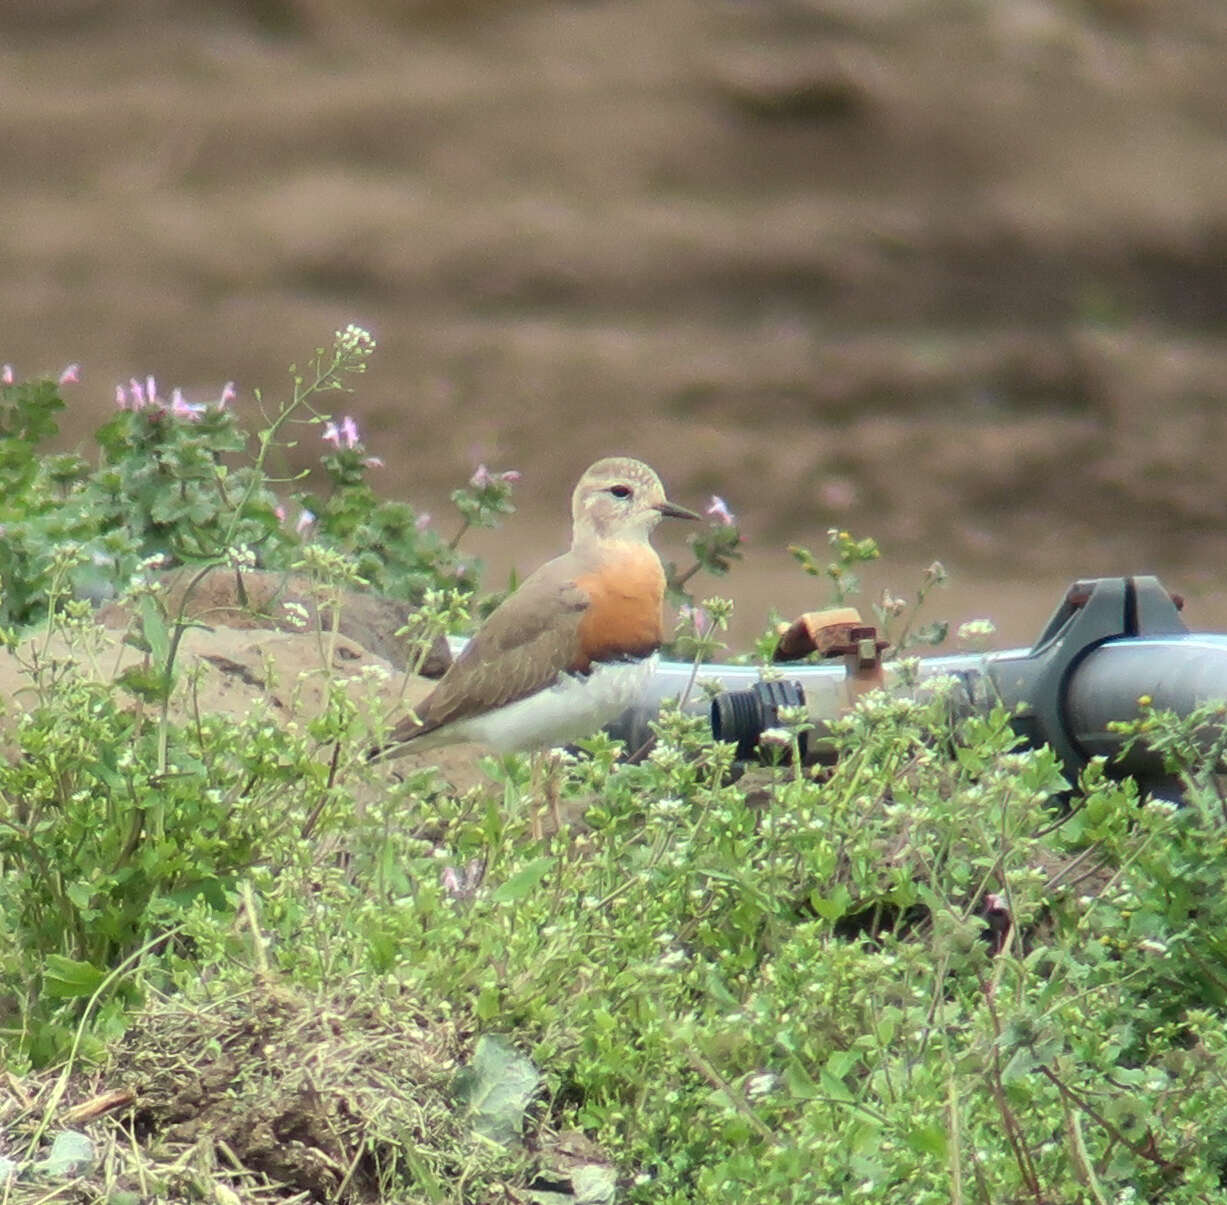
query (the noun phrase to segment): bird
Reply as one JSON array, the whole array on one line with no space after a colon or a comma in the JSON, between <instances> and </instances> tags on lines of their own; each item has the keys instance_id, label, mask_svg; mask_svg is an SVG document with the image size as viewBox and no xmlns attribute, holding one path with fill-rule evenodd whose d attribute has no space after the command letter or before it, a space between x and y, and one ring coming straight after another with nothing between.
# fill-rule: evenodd
<instances>
[{"instance_id":1,"label":"bird","mask_svg":"<svg viewBox=\"0 0 1227 1205\"><path fill-rule=\"evenodd\" d=\"M644 462L626 457L606 457L591 465L579 479L571 498L572 540L569 550L538 568L487 617L431 693L391 729L387 743L372 752L372 758L395 757L456 742L476 742L495 752L536 751L562 746L593 733L634 703L648 681L663 634L664 569L649 537L663 517L700 521L700 515L669 500L658 475Z\"/></svg>"}]
</instances>

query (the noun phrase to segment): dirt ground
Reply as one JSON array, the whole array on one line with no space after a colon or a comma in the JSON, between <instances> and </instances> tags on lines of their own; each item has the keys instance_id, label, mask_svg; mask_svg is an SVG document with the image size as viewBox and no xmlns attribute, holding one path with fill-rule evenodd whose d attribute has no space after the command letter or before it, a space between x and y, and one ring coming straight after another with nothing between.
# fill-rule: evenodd
<instances>
[{"instance_id":1,"label":"dirt ground","mask_svg":"<svg viewBox=\"0 0 1227 1205\"><path fill-rule=\"evenodd\" d=\"M791 614L815 600L783 548L790 540L818 546L832 524L879 537L890 560L875 582L903 591L935 556L956 574L936 611L956 621L989 613L1011 644L1034 636L1070 578L1102 572L1157 572L1188 596L1194 627L1227 627L1222 518L1227 427L1227 7L1218 0L592 0L167 3L162 0L0 0L0 358L24 374L82 362L67 440L81 439L109 406L115 382L150 372L202 399L233 378L245 399L282 390L286 367L351 319L370 326L381 348L350 408L387 464L383 487L436 514L478 461L521 470L520 513L502 534L472 542L498 579L559 549L570 485L591 459L622 450L650 460L682 503L722 494L745 523L747 565L713 589L739 602L738 641L759 627L769 604ZM684 556L677 530L661 533L666 555Z\"/></svg>"}]
</instances>

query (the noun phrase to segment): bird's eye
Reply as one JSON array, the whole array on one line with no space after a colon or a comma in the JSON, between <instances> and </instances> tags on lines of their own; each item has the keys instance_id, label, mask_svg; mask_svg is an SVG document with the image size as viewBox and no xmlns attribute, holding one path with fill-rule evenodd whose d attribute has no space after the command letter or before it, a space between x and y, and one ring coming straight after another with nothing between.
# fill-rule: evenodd
<instances>
[{"instance_id":1,"label":"bird's eye","mask_svg":"<svg viewBox=\"0 0 1227 1205\"><path fill-rule=\"evenodd\" d=\"M624 499L629 498L632 493L631 488L623 484L620 484L609 487L609 491L615 498Z\"/></svg>"}]
</instances>

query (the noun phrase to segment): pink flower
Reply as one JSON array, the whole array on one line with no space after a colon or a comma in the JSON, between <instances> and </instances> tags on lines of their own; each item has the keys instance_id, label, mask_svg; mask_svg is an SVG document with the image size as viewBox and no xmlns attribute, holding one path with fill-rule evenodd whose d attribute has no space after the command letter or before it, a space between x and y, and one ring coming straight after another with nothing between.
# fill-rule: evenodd
<instances>
[{"instance_id":1,"label":"pink flower","mask_svg":"<svg viewBox=\"0 0 1227 1205\"><path fill-rule=\"evenodd\" d=\"M470 860L461 871L452 866L445 867L440 873L440 884L449 895L461 898L471 897L481 883L485 873L485 862L480 858Z\"/></svg>"},{"instance_id":2,"label":"pink flower","mask_svg":"<svg viewBox=\"0 0 1227 1205\"><path fill-rule=\"evenodd\" d=\"M346 415L339 424L334 421L328 421L325 425L322 435L323 440L339 450L343 446L348 449L352 448L360 442L360 435L356 422L352 416Z\"/></svg>"},{"instance_id":3,"label":"pink flower","mask_svg":"<svg viewBox=\"0 0 1227 1205\"><path fill-rule=\"evenodd\" d=\"M218 410L224 410L230 403L235 401L237 396L234 381L228 381L223 388L218 403Z\"/></svg>"},{"instance_id":4,"label":"pink flower","mask_svg":"<svg viewBox=\"0 0 1227 1205\"><path fill-rule=\"evenodd\" d=\"M735 517L729 509L725 501L717 495L712 495L710 504L704 513L712 517L725 526L732 526L735 522Z\"/></svg>"},{"instance_id":5,"label":"pink flower","mask_svg":"<svg viewBox=\"0 0 1227 1205\"><path fill-rule=\"evenodd\" d=\"M423 512L416 517L414 524L416 531L421 532L425 531L431 522L431 514L428 512Z\"/></svg>"},{"instance_id":6,"label":"pink flower","mask_svg":"<svg viewBox=\"0 0 1227 1205\"><path fill-rule=\"evenodd\" d=\"M520 480L521 474L514 470L509 470L498 473L492 473L485 464L480 463L470 479L470 486L475 489L482 489L497 483L506 483L510 484Z\"/></svg>"},{"instance_id":7,"label":"pink flower","mask_svg":"<svg viewBox=\"0 0 1227 1205\"><path fill-rule=\"evenodd\" d=\"M362 463L366 468L381 468L385 467L384 461L380 458L375 456L365 457Z\"/></svg>"},{"instance_id":8,"label":"pink flower","mask_svg":"<svg viewBox=\"0 0 1227 1205\"><path fill-rule=\"evenodd\" d=\"M72 384L79 383L79 375L80 369L79 364L74 362L66 366L60 375L58 383L62 386L66 384Z\"/></svg>"},{"instance_id":9,"label":"pink flower","mask_svg":"<svg viewBox=\"0 0 1227 1205\"><path fill-rule=\"evenodd\" d=\"M316 520L316 516L308 510L304 509L297 520L295 529L298 534L304 534Z\"/></svg>"},{"instance_id":10,"label":"pink flower","mask_svg":"<svg viewBox=\"0 0 1227 1205\"><path fill-rule=\"evenodd\" d=\"M153 375L147 375L143 382L135 377L130 378L127 389L122 384L115 387L115 405L122 410L140 411L151 407L158 411L158 418L165 410L183 421L197 422L208 407L204 404L190 403L186 401L181 388L177 387L172 390L169 402L163 401L158 395L157 383ZM70 365L61 378L76 380L77 365Z\"/></svg>"},{"instance_id":11,"label":"pink flower","mask_svg":"<svg viewBox=\"0 0 1227 1205\"><path fill-rule=\"evenodd\" d=\"M280 522L284 522L286 515L286 511L283 505L277 505L274 509L275 516Z\"/></svg>"},{"instance_id":12,"label":"pink flower","mask_svg":"<svg viewBox=\"0 0 1227 1205\"><path fill-rule=\"evenodd\" d=\"M698 605L682 604L678 610L679 619L691 624L697 636L703 637L711 630L712 620L706 609Z\"/></svg>"},{"instance_id":13,"label":"pink flower","mask_svg":"<svg viewBox=\"0 0 1227 1205\"><path fill-rule=\"evenodd\" d=\"M201 414L205 408L202 404L189 404L185 399L180 388L176 387L172 392L170 409L176 417L192 422L199 421Z\"/></svg>"},{"instance_id":14,"label":"pink flower","mask_svg":"<svg viewBox=\"0 0 1227 1205\"><path fill-rule=\"evenodd\" d=\"M14 371L11 364L5 363L0 369L0 385L12 385L14 382Z\"/></svg>"}]
</instances>

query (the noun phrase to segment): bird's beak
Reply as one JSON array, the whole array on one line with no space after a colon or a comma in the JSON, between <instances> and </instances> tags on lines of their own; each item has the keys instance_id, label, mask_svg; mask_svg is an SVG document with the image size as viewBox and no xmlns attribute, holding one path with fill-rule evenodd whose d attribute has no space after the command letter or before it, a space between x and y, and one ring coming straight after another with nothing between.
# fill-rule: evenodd
<instances>
[{"instance_id":1,"label":"bird's beak","mask_svg":"<svg viewBox=\"0 0 1227 1205\"><path fill-rule=\"evenodd\" d=\"M702 517L693 511L666 500L653 505L662 516L698 521L702 521Z\"/></svg>"}]
</instances>

